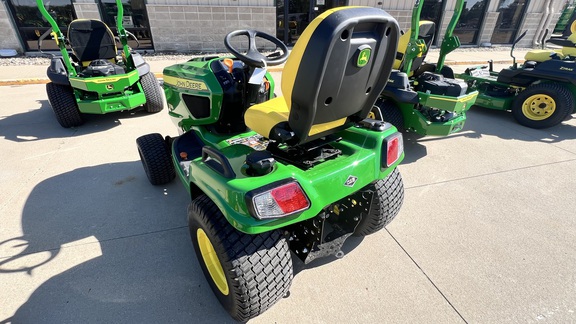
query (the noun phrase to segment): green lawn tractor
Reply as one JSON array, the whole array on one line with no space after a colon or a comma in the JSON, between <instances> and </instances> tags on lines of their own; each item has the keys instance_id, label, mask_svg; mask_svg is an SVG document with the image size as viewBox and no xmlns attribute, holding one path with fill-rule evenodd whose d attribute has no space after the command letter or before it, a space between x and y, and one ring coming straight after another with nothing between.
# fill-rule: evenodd
<instances>
[{"instance_id":1,"label":"green lawn tractor","mask_svg":"<svg viewBox=\"0 0 576 324\"><path fill-rule=\"evenodd\" d=\"M147 177L152 184L162 185L177 177L189 191L192 201L188 209L189 230L199 263L215 295L234 320L245 321L262 313L289 292L293 276L293 257L303 265L323 256L343 257L342 247L348 236L363 236L377 232L386 226L399 212L404 196L403 182L397 167L404 157L402 136L393 125L367 117L388 79L397 47L399 28L395 19L381 9L366 7L342 7L326 11L309 24L291 51L277 38L255 30L234 31L226 36L225 44L233 57L202 57L164 68L164 86L170 116L182 134L177 137L164 137L156 133L137 138L137 146ZM285 62L281 82L282 96L274 96L274 82L266 67ZM265 56L257 46L257 39L273 43L277 49ZM248 50L240 52L238 39L247 37Z\"/></svg>"},{"instance_id":2,"label":"green lawn tractor","mask_svg":"<svg viewBox=\"0 0 576 324\"><path fill-rule=\"evenodd\" d=\"M88 19L78 19L71 22L68 27L67 38L61 31L56 21L50 14L44 5L43 0L36 0L39 10L52 27L38 39L39 50L44 39L50 35L55 39L61 53L60 57L53 55L47 73L50 82L46 86L49 101L60 125L66 128L78 126L83 123L83 114L100 114L128 110L143 106L147 112L154 113L162 110L164 101L160 85L141 55L131 50L128 44L128 36L136 37L122 27L123 9L121 0L115 0L118 9L117 18L118 37L115 38L109 27L100 20ZM116 45L117 40L122 46L122 52L119 56Z\"/></svg>"},{"instance_id":3,"label":"green lawn tractor","mask_svg":"<svg viewBox=\"0 0 576 324\"><path fill-rule=\"evenodd\" d=\"M510 111L517 122L524 126L538 129L551 127L560 123L574 113L576 92L576 33L566 39L557 39L551 41L563 47L556 49L538 49L526 53L524 64L519 65L513 55L514 47L526 34L525 32L513 42L510 55L513 59L513 65L498 72L493 71L493 65L490 60L487 65L468 68L460 77L467 81L471 90L478 90L480 93L476 102L477 106L492 109Z\"/></svg>"},{"instance_id":4,"label":"green lawn tractor","mask_svg":"<svg viewBox=\"0 0 576 324\"><path fill-rule=\"evenodd\" d=\"M398 129L410 131L422 135L444 136L460 131L464 126L466 119L466 112L475 102L478 92L474 91L469 92L467 84L461 80L455 79L452 69L444 65L446 55L460 46L460 41L453 33L463 8L464 0L457 0L454 14L448 26L442 43L438 63L424 63L426 54L434 38L435 32L435 23L431 21L421 21L420 16L424 0L416 0L412 13L411 28L400 37L398 51L390 79L384 90L375 105L373 115L394 124Z\"/></svg>"}]
</instances>

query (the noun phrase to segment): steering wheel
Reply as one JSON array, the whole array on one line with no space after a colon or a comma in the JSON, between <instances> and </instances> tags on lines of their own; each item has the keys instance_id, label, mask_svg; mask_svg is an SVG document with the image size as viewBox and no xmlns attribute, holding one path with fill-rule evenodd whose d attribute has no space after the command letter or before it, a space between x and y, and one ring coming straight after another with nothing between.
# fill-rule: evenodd
<instances>
[{"instance_id":1,"label":"steering wheel","mask_svg":"<svg viewBox=\"0 0 576 324\"><path fill-rule=\"evenodd\" d=\"M224 42L227 49L236 57L248 65L255 67L273 66L281 64L285 62L289 54L287 46L277 38L273 36L263 32L255 30L236 30L226 35ZM258 37L262 38L271 42L284 52L280 54L276 52L266 56L260 53L256 45L256 38ZM237 49L232 46L231 39L240 36L247 36L249 39L247 52L244 54L240 53Z\"/></svg>"}]
</instances>

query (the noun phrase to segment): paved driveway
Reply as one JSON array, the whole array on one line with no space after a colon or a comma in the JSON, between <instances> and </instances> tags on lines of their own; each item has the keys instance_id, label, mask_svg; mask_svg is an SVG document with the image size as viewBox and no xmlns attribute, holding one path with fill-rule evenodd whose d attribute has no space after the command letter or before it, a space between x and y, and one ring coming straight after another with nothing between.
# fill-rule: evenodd
<instances>
[{"instance_id":1,"label":"paved driveway","mask_svg":"<svg viewBox=\"0 0 576 324\"><path fill-rule=\"evenodd\" d=\"M533 130L517 125L509 113L472 109L464 132L445 138L406 136L406 159L400 167L406 189L405 203L397 219L386 230L366 238L350 240L346 247L347 255L341 260L326 259L298 269L290 295L252 323L576 323L576 120L547 130ZM156 187L149 184L139 161L134 139L149 132L178 135L165 111L154 115L126 113L92 117L78 129L63 129L56 123L42 84L17 87L0 87L0 275L0 323L223 323L231 321L211 292L196 261L186 226L187 193L178 182Z\"/></svg>"}]
</instances>

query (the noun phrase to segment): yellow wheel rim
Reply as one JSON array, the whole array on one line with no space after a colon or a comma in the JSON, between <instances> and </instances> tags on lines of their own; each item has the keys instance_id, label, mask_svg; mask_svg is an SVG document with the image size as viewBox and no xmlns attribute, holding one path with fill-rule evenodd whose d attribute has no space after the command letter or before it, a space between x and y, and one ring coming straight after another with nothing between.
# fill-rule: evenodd
<instances>
[{"instance_id":1,"label":"yellow wheel rim","mask_svg":"<svg viewBox=\"0 0 576 324\"><path fill-rule=\"evenodd\" d=\"M550 117L554 113L556 109L556 105L554 99L549 96L541 94L531 96L524 101L522 105L522 111L525 117L532 120L538 121L546 119Z\"/></svg>"},{"instance_id":2,"label":"yellow wheel rim","mask_svg":"<svg viewBox=\"0 0 576 324\"><path fill-rule=\"evenodd\" d=\"M219 259L213 246L203 229L197 229L197 238L201 254L206 267L214 283L218 288L223 295L228 295L229 289L223 269Z\"/></svg>"}]
</instances>

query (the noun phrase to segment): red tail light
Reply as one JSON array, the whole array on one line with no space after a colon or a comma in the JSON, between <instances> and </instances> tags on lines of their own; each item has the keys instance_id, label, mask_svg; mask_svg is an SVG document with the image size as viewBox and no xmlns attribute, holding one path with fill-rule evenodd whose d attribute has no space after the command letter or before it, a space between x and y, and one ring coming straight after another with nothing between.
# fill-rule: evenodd
<instances>
[{"instance_id":1,"label":"red tail light","mask_svg":"<svg viewBox=\"0 0 576 324\"><path fill-rule=\"evenodd\" d=\"M248 205L253 216L259 219L264 219L282 217L287 216L307 209L311 206L309 200L300 186L297 182L291 180L288 182L284 181L275 183L265 187L248 193L246 197Z\"/></svg>"},{"instance_id":2,"label":"red tail light","mask_svg":"<svg viewBox=\"0 0 576 324\"><path fill-rule=\"evenodd\" d=\"M304 209L309 207L309 203L307 199L302 190L298 184L293 182L283 186L274 189L269 192L284 213L291 213L295 211Z\"/></svg>"},{"instance_id":3,"label":"red tail light","mask_svg":"<svg viewBox=\"0 0 576 324\"><path fill-rule=\"evenodd\" d=\"M402 154L404 149L403 144L403 138L401 133L395 133L384 140L384 145L383 149L385 156L382 157L382 167L389 167L398 161Z\"/></svg>"}]
</instances>

